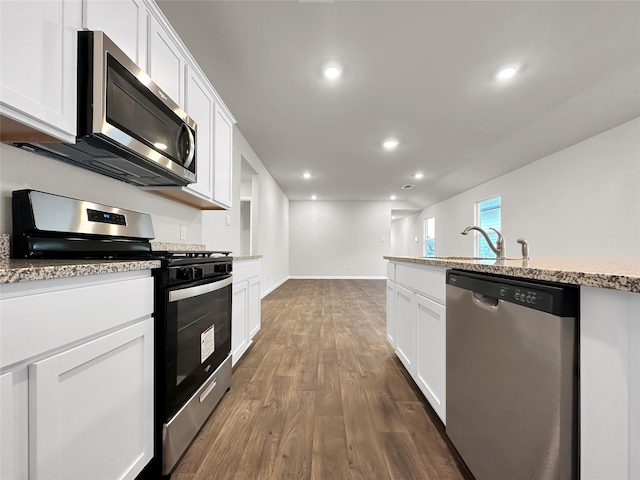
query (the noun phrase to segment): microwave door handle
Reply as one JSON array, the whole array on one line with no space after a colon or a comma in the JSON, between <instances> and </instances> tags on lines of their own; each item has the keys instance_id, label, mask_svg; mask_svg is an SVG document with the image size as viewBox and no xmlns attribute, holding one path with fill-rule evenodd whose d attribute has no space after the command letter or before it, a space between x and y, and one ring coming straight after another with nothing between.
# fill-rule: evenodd
<instances>
[{"instance_id":1,"label":"microwave door handle","mask_svg":"<svg viewBox=\"0 0 640 480\"><path fill-rule=\"evenodd\" d=\"M184 163L184 168L188 169L192 162L194 158L195 154L195 139L193 134L190 128L184 123L181 128L186 130L188 136L189 148L189 152L187 158Z\"/></svg>"},{"instance_id":2,"label":"microwave door handle","mask_svg":"<svg viewBox=\"0 0 640 480\"><path fill-rule=\"evenodd\" d=\"M232 284L233 280L233 276L229 277L219 281L183 289L175 290L169 292L169 303L170 303L186 299L213 292Z\"/></svg>"}]
</instances>

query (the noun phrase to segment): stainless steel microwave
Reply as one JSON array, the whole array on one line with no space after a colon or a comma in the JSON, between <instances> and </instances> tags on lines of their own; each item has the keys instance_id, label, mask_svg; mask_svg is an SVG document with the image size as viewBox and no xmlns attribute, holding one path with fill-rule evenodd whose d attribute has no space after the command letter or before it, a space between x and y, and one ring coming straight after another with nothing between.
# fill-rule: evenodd
<instances>
[{"instance_id":1,"label":"stainless steel microwave","mask_svg":"<svg viewBox=\"0 0 640 480\"><path fill-rule=\"evenodd\" d=\"M196 181L196 124L160 87L102 32L96 31L78 32L78 92L77 139L75 144L37 143L14 143L14 145L42 155L49 156L138 186L183 186Z\"/></svg>"}]
</instances>

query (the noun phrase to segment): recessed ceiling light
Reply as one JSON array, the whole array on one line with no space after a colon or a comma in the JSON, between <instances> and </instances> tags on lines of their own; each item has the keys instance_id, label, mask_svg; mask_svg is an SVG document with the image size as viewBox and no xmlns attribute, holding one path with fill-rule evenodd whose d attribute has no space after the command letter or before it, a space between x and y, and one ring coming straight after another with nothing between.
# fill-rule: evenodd
<instances>
[{"instance_id":1,"label":"recessed ceiling light","mask_svg":"<svg viewBox=\"0 0 640 480\"><path fill-rule=\"evenodd\" d=\"M420 179L424 177L424 174L422 173L416 173L414 176L415 179Z\"/></svg>"},{"instance_id":2,"label":"recessed ceiling light","mask_svg":"<svg viewBox=\"0 0 640 480\"><path fill-rule=\"evenodd\" d=\"M334 80L340 77L342 72L340 68L341 67L339 67L335 65L329 65L331 66L327 66L324 70L324 73L325 77L331 80Z\"/></svg>"},{"instance_id":3,"label":"recessed ceiling light","mask_svg":"<svg viewBox=\"0 0 640 480\"><path fill-rule=\"evenodd\" d=\"M392 215L391 218L393 220L397 219L396 218L395 215Z\"/></svg>"},{"instance_id":4,"label":"recessed ceiling light","mask_svg":"<svg viewBox=\"0 0 640 480\"><path fill-rule=\"evenodd\" d=\"M396 139L386 139L383 144L384 148L388 149L389 150L396 148L399 144L399 141Z\"/></svg>"},{"instance_id":5,"label":"recessed ceiling light","mask_svg":"<svg viewBox=\"0 0 640 480\"><path fill-rule=\"evenodd\" d=\"M317 200L317 196L315 195L313 195L309 198L311 198L311 200Z\"/></svg>"},{"instance_id":6,"label":"recessed ceiling light","mask_svg":"<svg viewBox=\"0 0 640 480\"><path fill-rule=\"evenodd\" d=\"M302 174L302 177L306 179L307 179L311 178L312 174L308 172L306 172Z\"/></svg>"},{"instance_id":7,"label":"recessed ceiling light","mask_svg":"<svg viewBox=\"0 0 640 480\"><path fill-rule=\"evenodd\" d=\"M510 66L504 68L498 72L497 77L500 80L506 80L512 78L517 72L517 68L514 66Z\"/></svg>"},{"instance_id":8,"label":"recessed ceiling light","mask_svg":"<svg viewBox=\"0 0 640 480\"><path fill-rule=\"evenodd\" d=\"M390 198L390 200L396 200L397 197L395 195L391 195Z\"/></svg>"}]
</instances>

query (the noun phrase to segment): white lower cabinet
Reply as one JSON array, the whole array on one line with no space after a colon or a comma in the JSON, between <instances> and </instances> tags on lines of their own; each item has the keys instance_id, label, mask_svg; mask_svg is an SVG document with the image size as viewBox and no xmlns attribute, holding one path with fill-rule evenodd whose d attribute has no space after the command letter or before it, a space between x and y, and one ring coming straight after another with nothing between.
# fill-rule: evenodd
<instances>
[{"instance_id":1,"label":"white lower cabinet","mask_svg":"<svg viewBox=\"0 0 640 480\"><path fill-rule=\"evenodd\" d=\"M153 457L153 371L154 366L153 281L148 271L51 280L2 285L0 326L3 332L0 374L0 479L134 479Z\"/></svg>"},{"instance_id":2,"label":"white lower cabinet","mask_svg":"<svg viewBox=\"0 0 640 480\"><path fill-rule=\"evenodd\" d=\"M252 343L252 339L260 329L261 323L260 311L261 307L260 274L261 259L250 259L246 260L234 261L233 271L234 279L233 286L231 339L232 365L236 364Z\"/></svg>"},{"instance_id":3,"label":"white lower cabinet","mask_svg":"<svg viewBox=\"0 0 640 480\"><path fill-rule=\"evenodd\" d=\"M395 349L396 354L442 421L446 425L446 341L445 268L437 267L398 264L392 270L396 281L387 280L387 340Z\"/></svg>"},{"instance_id":4,"label":"white lower cabinet","mask_svg":"<svg viewBox=\"0 0 640 480\"><path fill-rule=\"evenodd\" d=\"M446 418L445 391L446 365L446 328L445 307L416 293L415 297L417 309L417 340L418 344L415 379L418 386L433 408L444 423Z\"/></svg>"},{"instance_id":5,"label":"white lower cabinet","mask_svg":"<svg viewBox=\"0 0 640 480\"><path fill-rule=\"evenodd\" d=\"M396 284L390 280L387 280L387 326L386 330L387 336L387 340L391 346L395 349L396 347L396 328L395 293L396 288Z\"/></svg>"},{"instance_id":6,"label":"white lower cabinet","mask_svg":"<svg viewBox=\"0 0 640 480\"><path fill-rule=\"evenodd\" d=\"M411 376L415 376L415 363L417 342L416 331L416 304L415 293L397 284L395 299L397 329L396 346L396 353L399 358Z\"/></svg>"},{"instance_id":7,"label":"white lower cabinet","mask_svg":"<svg viewBox=\"0 0 640 480\"><path fill-rule=\"evenodd\" d=\"M77 479L81 478L108 479L134 479L151 459L144 454L153 446L152 419L147 413L153 402L152 389L153 379L149 376L153 354L153 319L148 319L59 354L29 365L29 427L30 431L29 454L30 479Z\"/></svg>"},{"instance_id":8,"label":"white lower cabinet","mask_svg":"<svg viewBox=\"0 0 640 480\"><path fill-rule=\"evenodd\" d=\"M640 294L610 289L582 286L580 290L580 431L580 477L584 480L612 479L633 480L640 478Z\"/></svg>"},{"instance_id":9,"label":"white lower cabinet","mask_svg":"<svg viewBox=\"0 0 640 480\"><path fill-rule=\"evenodd\" d=\"M245 352L249 345L248 326L248 282L243 281L233 284L232 311L231 350L232 352L232 365L235 365Z\"/></svg>"},{"instance_id":10,"label":"white lower cabinet","mask_svg":"<svg viewBox=\"0 0 640 480\"><path fill-rule=\"evenodd\" d=\"M261 312L260 276L249 279L248 286L248 326L249 338L252 339L257 334L261 327Z\"/></svg>"}]
</instances>

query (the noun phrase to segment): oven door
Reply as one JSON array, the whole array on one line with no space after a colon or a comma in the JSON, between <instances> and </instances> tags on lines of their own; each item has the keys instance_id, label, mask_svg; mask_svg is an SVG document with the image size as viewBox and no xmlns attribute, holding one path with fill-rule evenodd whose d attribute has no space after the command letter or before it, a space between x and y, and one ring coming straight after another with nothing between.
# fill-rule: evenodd
<instances>
[{"instance_id":1,"label":"oven door","mask_svg":"<svg viewBox=\"0 0 640 480\"><path fill-rule=\"evenodd\" d=\"M174 287L168 289L168 298L166 322L166 385L167 391L166 420L170 419L188 399L230 354L231 340L232 275L226 275L213 279L206 279Z\"/></svg>"}]
</instances>

